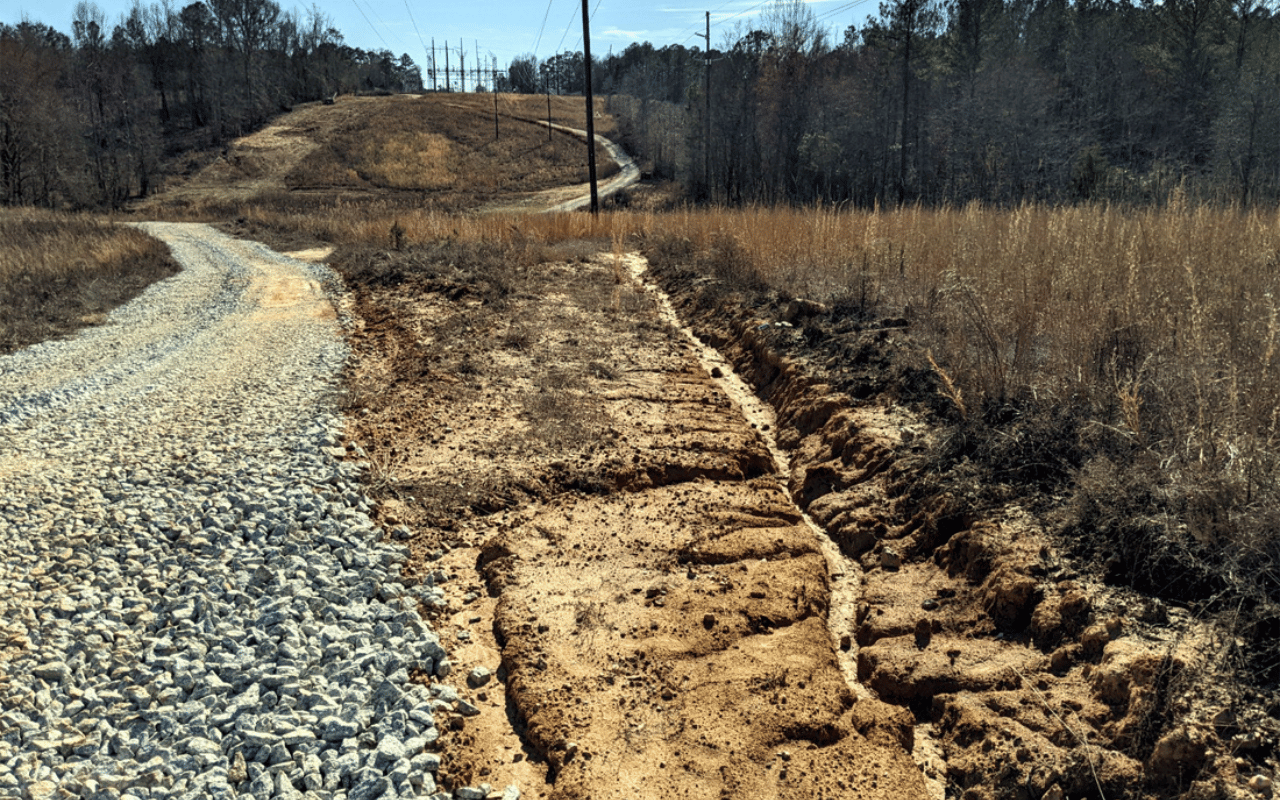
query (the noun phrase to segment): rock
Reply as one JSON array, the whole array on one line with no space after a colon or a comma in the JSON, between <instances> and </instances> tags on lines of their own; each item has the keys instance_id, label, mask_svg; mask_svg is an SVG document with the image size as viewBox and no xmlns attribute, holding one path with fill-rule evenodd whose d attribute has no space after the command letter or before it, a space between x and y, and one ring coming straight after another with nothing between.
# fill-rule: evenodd
<instances>
[{"instance_id":1,"label":"rock","mask_svg":"<svg viewBox=\"0 0 1280 800\"><path fill-rule=\"evenodd\" d=\"M242 752L237 751L231 761L231 765L227 773L227 781L232 784L236 784L241 783L248 779L247 769L244 757Z\"/></svg>"},{"instance_id":2,"label":"rock","mask_svg":"<svg viewBox=\"0 0 1280 800\"><path fill-rule=\"evenodd\" d=\"M375 767L385 770L390 766L406 758L407 752L403 741L393 735L389 734L382 737L378 742L375 759Z\"/></svg>"},{"instance_id":3,"label":"rock","mask_svg":"<svg viewBox=\"0 0 1280 800\"><path fill-rule=\"evenodd\" d=\"M415 772L435 773L439 769L441 762L441 757L435 753L420 753L412 758L411 763L411 769Z\"/></svg>"},{"instance_id":4,"label":"rock","mask_svg":"<svg viewBox=\"0 0 1280 800\"><path fill-rule=\"evenodd\" d=\"M487 793L479 788L467 786L455 789L454 794L455 800L486 800Z\"/></svg>"},{"instance_id":5,"label":"rock","mask_svg":"<svg viewBox=\"0 0 1280 800\"><path fill-rule=\"evenodd\" d=\"M880 563L881 567L887 570L894 571L900 569L902 565L902 556L896 549L887 546L882 549L880 556Z\"/></svg>"},{"instance_id":6,"label":"rock","mask_svg":"<svg viewBox=\"0 0 1280 800\"><path fill-rule=\"evenodd\" d=\"M27 800L52 800L57 796L58 788L56 784L48 781L36 781L26 788L26 796Z\"/></svg>"},{"instance_id":7,"label":"rock","mask_svg":"<svg viewBox=\"0 0 1280 800\"><path fill-rule=\"evenodd\" d=\"M469 674L467 678L467 684L470 688L477 689L487 684L492 676L492 671L484 667L475 667Z\"/></svg>"},{"instance_id":8,"label":"rock","mask_svg":"<svg viewBox=\"0 0 1280 800\"><path fill-rule=\"evenodd\" d=\"M1256 774L1249 779L1247 785L1250 790L1260 794L1266 794L1271 790L1273 783L1272 779L1262 774Z\"/></svg>"},{"instance_id":9,"label":"rock","mask_svg":"<svg viewBox=\"0 0 1280 800\"><path fill-rule=\"evenodd\" d=\"M353 781L352 787L347 795L347 800L375 800L383 795L391 786L390 781L384 776L371 769L365 769L358 772Z\"/></svg>"},{"instance_id":10,"label":"rock","mask_svg":"<svg viewBox=\"0 0 1280 800\"><path fill-rule=\"evenodd\" d=\"M284 745L288 747L293 748L316 740L316 736L312 731L305 729L296 729L282 734L280 738Z\"/></svg>"},{"instance_id":11,"label":"rock","mask_svg":"<svg viewBox=\"0 0 1280 800\"><path fill-rule=\"evenodd\" d=\"M54 683L61 683L67 680L71 675L71 669L65 662L58 661L43 664L36 667L32 670L32 674L37 678Z\"/></svg>"},{"instance_id":12,"label":"rock","mask_svg":"<svg viewBox=\"0 0 1280 800\"><path fill-rule=\"evenodd\" d=\"M360 731L360 727L355 721L349 721L337 716L329 716L321 720L322 733L320 737L327 741L334 742L356 737Z\"/></svg>"}]
</instances>

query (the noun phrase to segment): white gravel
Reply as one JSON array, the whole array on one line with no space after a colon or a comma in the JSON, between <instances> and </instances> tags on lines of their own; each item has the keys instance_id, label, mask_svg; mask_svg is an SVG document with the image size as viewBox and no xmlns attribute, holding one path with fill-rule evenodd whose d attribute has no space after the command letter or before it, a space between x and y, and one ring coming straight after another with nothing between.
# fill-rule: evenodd
<instances>
[{"instance_id":1,"label":"white gravel","mask_svg":"<svg viewBox=\"0 0 1280 800\"><path fill-rule=\"evenodd\" d=\"M0 359L0 798L397 798L435 795L437 717L453 711L450 687L410 684L410 671L447 677L447 656L416 610L418 602L442 602L431 582L407 587L398 575L406 550L386 542L369 518L356 463L340 461L342 421L332 402L347 353L330 298L338 289L333 273L196 225L148 224L141 227L167 242L185 269L113 314L106 325Z\"/></svg>"}]
</instances>

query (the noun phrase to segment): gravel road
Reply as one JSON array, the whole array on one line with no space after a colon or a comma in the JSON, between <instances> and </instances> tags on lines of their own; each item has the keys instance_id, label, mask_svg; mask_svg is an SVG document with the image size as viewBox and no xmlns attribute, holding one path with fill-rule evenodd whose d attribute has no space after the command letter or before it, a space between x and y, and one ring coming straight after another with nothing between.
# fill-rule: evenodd
<instances>
[{"instance_id":1,"label":"gravel road","mask_svg":"<svg viewBox=\"0 0 1280 800\"><path fill-rule=\"evenodd\" d=\"M390 798L434 795L436 717L467 712L448 685L411 682L411 675L447 677L450 662L416 607L442 601L432 580L407 587L398 576L408 551L382 540L359 485L359 464L342 460L341 421L333 401L347 353L332 298L339 287L327 268L298 262L199 225L145 224L142 229L168 243L184 270L113 313L107 325L0 358L0 798Z\"/></svg>"}]
</instances>

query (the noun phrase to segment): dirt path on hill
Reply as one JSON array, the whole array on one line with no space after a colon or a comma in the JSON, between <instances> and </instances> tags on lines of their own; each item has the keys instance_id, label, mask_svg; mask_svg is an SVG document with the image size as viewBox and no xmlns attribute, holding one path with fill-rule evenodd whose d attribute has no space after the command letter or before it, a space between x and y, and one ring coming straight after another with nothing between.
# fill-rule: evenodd
<instances>
[{"instance_id":1,"label":"dirt path on hill","mask_svg":"<svg viewBox=\"0 0 1280 800\"><path fill-rule=\"evenodd\" d=\"M365 324L355 335L353 431L388 491L384 522L407 527L417 574L445 576L447 604L429 610L465 681L472 713L448 721L440 776L445 785L519 785L525 797L847 797L921 798L927 790L911 755L911 714L854 692L845 679L827 621L832 586L818 540L790 501L762 438L626 269L608 257L520 268L502 297L473 295L475 276L414 277L390 291L357 288L354 309Z\"/></svg>"},{"instance_id":2,"label":"dirt path on hill","mask_svg":"<svg viewBox=\"0 0 1280 800\"><path fill-rule=\"evenodd\" d=\"M505 213L514 212L537 213L561 213L588 209L590 204L590 183L544 190L522 197L490 204L481 209L479 213ZM611 197L640 182L640 167L620 146L597 133L595 140L617 165L620 172L598 183L597 190L598 199L602 204ZM512 117L524 123L545 126L549 125L554 130L586 141L587 131L544 121Z\"/></svg>"}]
</instances>

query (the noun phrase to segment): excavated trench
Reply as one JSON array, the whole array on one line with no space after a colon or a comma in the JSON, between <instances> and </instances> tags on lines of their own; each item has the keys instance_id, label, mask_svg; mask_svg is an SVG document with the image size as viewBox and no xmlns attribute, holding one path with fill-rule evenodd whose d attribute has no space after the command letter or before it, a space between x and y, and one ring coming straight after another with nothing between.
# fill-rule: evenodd
<instances>
[{"instance_id":1,"label":"excavated trench","mask_svg":"<svg viewBox=\"0 0 1280 800\"><path fill-rule=\"evenodd\" d=\"M426 607L454 660L460 697L441 742L443 787L518 785L524 797L927 797L1004 798L1156 796L1164 787L1185 788L1210 759L1206 737L1194 724L1166 730L1156 725L1171 686L1200 664L1197 636L1172 637L1058 562L1036 522L1013 504L998 518L975 519L957 496L907 502L929 428L885 394L855 399L782 344L826 309L798 300L778 309L776 319L700 301L698 287L670 270L649 285L639 256L565 251L554 262L500 263L475 250L410 263L393 254L348 254L343 270L354 298L353 362L348 399L351 439L367 456L384 523L411 545L410 574L440 584L445 599ZM903 333L893 320L857 332L884 352Z\"/></svg>"}]
</instances>

